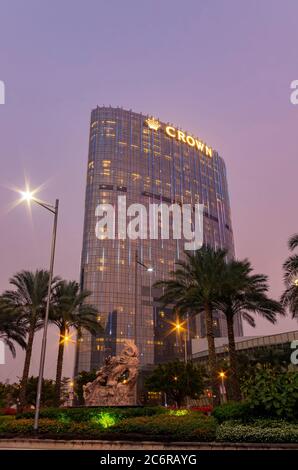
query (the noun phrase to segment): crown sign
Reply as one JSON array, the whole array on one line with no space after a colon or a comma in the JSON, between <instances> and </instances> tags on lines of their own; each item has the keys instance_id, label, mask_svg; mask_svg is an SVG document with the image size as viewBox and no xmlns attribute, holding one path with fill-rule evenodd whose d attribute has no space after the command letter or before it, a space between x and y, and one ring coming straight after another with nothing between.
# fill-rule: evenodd
<instances>
[{"instance_id":1,"label":"crown sign","mask_svg":"<svg viewBox=\"0 0 298 470\"><path fill-rule=\"evenodd\" d=\"M158 120L156 120L153 118L148 118L146 121L147 124L149 128L154 130L157 131L161 126Z\"/></svg>"}]
</instances>

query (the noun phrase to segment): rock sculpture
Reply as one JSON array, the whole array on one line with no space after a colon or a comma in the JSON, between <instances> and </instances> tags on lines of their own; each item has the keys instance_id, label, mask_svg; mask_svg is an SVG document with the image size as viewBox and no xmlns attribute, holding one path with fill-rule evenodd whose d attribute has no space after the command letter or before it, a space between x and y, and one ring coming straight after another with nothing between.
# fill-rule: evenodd
<instances>
[{"instance_id":1,"label":"rock sculpture","mask_svg":"<svg viewBox=\"0 0 298 470\"><path fill-rule=\"evenodd\" d=\"M117 356L110 356L106 358L105 363L97 372L95 380L86 384L83 388L84 392L85 406L112 406L135 405L135 388L138 374L139 362L139 358L138 349L133 340L125 340L122 352Z\"/></svg>"}]
</instances>

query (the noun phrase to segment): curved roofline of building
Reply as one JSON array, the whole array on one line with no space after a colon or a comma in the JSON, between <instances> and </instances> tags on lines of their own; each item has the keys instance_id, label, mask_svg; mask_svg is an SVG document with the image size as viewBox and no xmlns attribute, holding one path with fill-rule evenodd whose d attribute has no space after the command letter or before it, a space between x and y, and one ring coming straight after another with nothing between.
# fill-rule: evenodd
<instances>
[{"instance_id":1,"label":"curved roofline of building","mask_svg":"<svg viewBox=\"0 0 298 470\"><path fill-rule=\"evenodd\" d=\"M244 350L260 346L265 346L277 344L281 344L285 342L289 342L294 340L298 340L298 330L290 330L292 331L283 332L275 334L269 335L262 335L250 337L241 337L235 338L236 350ZM226 352L226 347L228 346L228 339L223 337L219 339L226 339L227 341L219 346L216 346L216 353L221 353ZM203 357L208 355L208 349L205 349L193 354L192 357L195 358ZM283 336L287 336L287 340L284 339ZM206 339L205 337L201 339Z\"/></svg>"},{"instance_id":2,"label":"curved roofline of building","mask_svg":"<svg viewBox=\"0 0 298 470\"><path fill-rule=\"evenodd\" d=\"M177 130L186 131L184 127L182 127L179 125L169 121L165 121L159 118L160 117L149 113L144 114L143 112L138 112L134 111L131 109L127 109L121 106L113 106L109 105L109 106L104 105L100 106L101 105L96 105L96 107L92 109L91 113L95 112L98 109L103 109L116 110L114 111L120 110L126 113L128 113L133 114L137 116L141 116L145 118L149 118L153 117L165 125L169 125L175 127ZM219 153L217 149L212 146L211 146L213 153L217 155L222 161L226 167L225 162L223 158ZM197 135L192 132L188 131L187 132L188 134L195 138L199 138ZM202 140L205 144L205 140L202 139Z\"/></svg>"}]
</instances>

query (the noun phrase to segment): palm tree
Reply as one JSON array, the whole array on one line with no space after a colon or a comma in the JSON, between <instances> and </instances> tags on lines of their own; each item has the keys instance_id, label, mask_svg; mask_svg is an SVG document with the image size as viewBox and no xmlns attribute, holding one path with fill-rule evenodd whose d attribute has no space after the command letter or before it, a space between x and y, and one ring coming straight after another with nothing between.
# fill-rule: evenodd
<instances>
[{"instance_id":1,"label":"palm tree","mask_svg":"<svg viewBox=\"0 0 298 470\"><path fill-rule=\"evenodd\" d=\"M284 306L289 308L293 318L298 317L298 254L293 254L286 260L283 266L284 272L284 280L286 288L283 294L282 293L281 301ZM288 241L288 246L291 251L298 247L298 234L294 234Z\"/></svg>"},{"instance_id":2,"label":"palm tree","mask_svg":"<svg viewBox=\"0 0 298 470\"><path fill-rule=\"evenodd\" d=\"M266 275L258 274L251 274L252 270L251 263L247 260L240 261L234 260L226 261L225 272L223 278L222 293L219 299L216 303L217 310L223 313L226 317L229 347L229 351L232 397L235 400L241 400L241 394L237 371L237 360L234 330L234 322L236 315L240 315L245 320L252 326L255 326L255 321L252 314L258 314L265 318L272 323L276 323L276 314L284 314L282 305L276 301L267 297L268 285L268 279Z\"/></svg>"},{"instance_id":3,"label":"palm tree","mask_svg":"<svg viewBox=\"0 0 298 470\"><path fill-rule=\"evenodd\" d=\"M215 251L211 248L204 245L201 249L191 253L186 251L186 261L178 261L176 270L170 273L171 279L158 281L153 287L163 288L163 293L159 299L163 305L173 305L182 315L188 312L194 315L203 312L205 316L206 332L209 356L209 367L212 391L216 397L215 402L219 401L215 346L213 326L213 318L212 313L220 296L225 268L225 259L227 255L227 250L219 250Z\"/></svg>"},{"instance_id":4,"label":"palm tree","mask_svg":"<svg viewBox=\"0 0 298 470\"><path fill-rule=\"evenodd\" d=\"M58 407L60 400L64 349L65 345L71 339L70 330L75 329L80 331L82 328L93 334L97 334L101 329L97 319L97 310L91 305L85 303L91 292L85 290L81 291L78 283L74 281L60 281L56 286L54 290L53 303L53 309L51 313L51 322L55 324L59 329L59 341L57 362L56 375L55 398Z\"/></svg>"},{"instance_id":5,"label":"palm tree","mask_svg":"<svg viewBox=\"0 0 298 470\"><path fill-rule=\"evenodd\" d=\"M14 359L16 355L15 343L17 343L21 348L26 349L26 343L25 339L26 335L26 329L23 323L20 319L18 313L10 307L4 299L0 296L0 338L9 348L11 352Z\"/></svg>"},{"instance_id":6,"label":"palm tree","mask_svg":"<svg viewBox=\"0 0 298 470\"><path fill-rule=\"evenodd\" d=\"M21 381L20 402L20 410L24 407L26 400L26 389L28 381L33 344L35 333L42 325L42 318L44 314L48 289L49 273L44 270L37 270L34 272L26 271L22 271L16 274L10 279L10 284L16 289L5 291L2 296L3 301L9 306L10 310L15 312L18 316L20 321L25 326L27 334L26 351L23 372ZM58 279L56 277L51 281L54 286Z\"/></svg>"},{"instance_id":7,"label":"palm tree","mask_svg":"<svg viewBox=\"0 0 298 470\"><path fill-rule=\"evenodd\" d=\"M285 262L283 266L285 273L285 279L286 283L289 282L296 280L293 278L296 277L298 273L298 254L294 254L289 257ZM290 251L294 251L298 246L298 234L294 234L289 240L288 242L288 246L290 250Z\"/></svg>"}]
</instances>

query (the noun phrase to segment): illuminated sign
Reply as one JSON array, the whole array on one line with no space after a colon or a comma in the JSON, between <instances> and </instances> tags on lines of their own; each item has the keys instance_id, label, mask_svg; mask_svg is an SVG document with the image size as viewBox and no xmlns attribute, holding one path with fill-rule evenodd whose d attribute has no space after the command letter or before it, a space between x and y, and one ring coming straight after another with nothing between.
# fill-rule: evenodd
<instances>
[{"instance_id":1,"label":"illuminated sign","mask_svg":"<svg viewBox=\"0 0 298 470\"><path fill-rule=\"evenodd\" d=\"M161 126L158 120L156 120L153 118L148 118L146 121L147 124L149 128L154 130L157 131Z\"/></svg>"},{"instance_id":2,"label":"illuminated sign","mask_svg":"<svg viewBox=\"0 0 298 470\"><path fill-rule=\"evenodd\" d=\"M186 144L191 147L195 148L209 157L212 157L213 152L211 147L207 146L205 143L198 139L193 137L193 136L186 133L171 126L166 126L165 131L166 135L178 141ZM149 118L145 121L149 128L156 131L162 126L159 121L153 118Z\"/></svg>"},{"instance_id":3,"label":"illuminated sign","mask_svg":"<svg viewBox=\"0 0 298 470\"><path fill-rule=\"evenodd\" d=\"M207 156L212 157L212 148L206 145L206 144L190 135L186 133L176 129L174 127L170 126L166 126L165 131L168 136L172 138L174 138L178 141L185 143L191 147L193 147L202 152L206 154Z\"/></svg>"}]
</instances>

